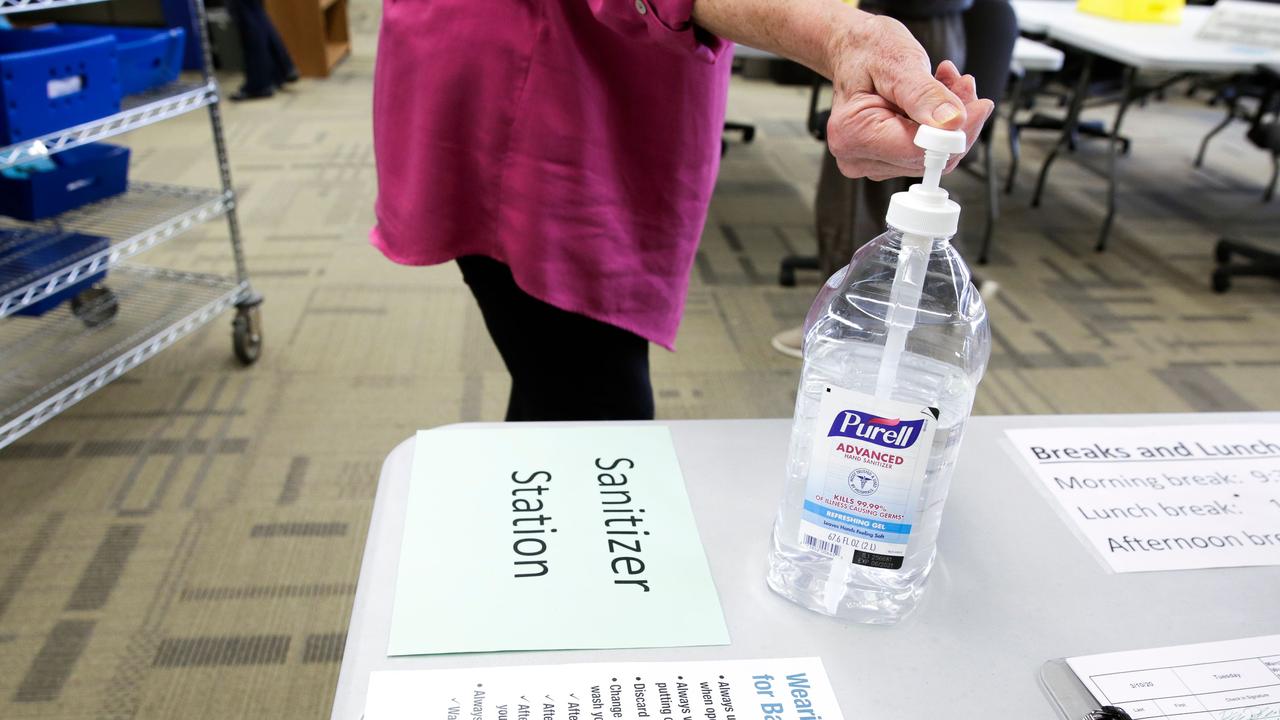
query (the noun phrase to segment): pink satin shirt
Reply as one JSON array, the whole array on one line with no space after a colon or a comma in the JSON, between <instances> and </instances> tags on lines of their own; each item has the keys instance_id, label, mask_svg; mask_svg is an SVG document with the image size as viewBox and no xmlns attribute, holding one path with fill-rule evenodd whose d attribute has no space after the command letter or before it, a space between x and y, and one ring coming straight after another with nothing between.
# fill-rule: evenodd
<instances>
[{"instance_id":1,"label":"pink satin shirt","mask_svg":"<svg viewBox=\"0 0 1280 720\"><path fill-rule=\"evenodd\" d=\"M692 25L692 0L385 0L375 73L373 120L379 189L371 241L393 262L414 265L436 264L474 253L507 262L522 290L552 305L621 327L671 349L685 302L689 274L716 177L730 63L729 44Z\"/></svg>"}]
</instances>

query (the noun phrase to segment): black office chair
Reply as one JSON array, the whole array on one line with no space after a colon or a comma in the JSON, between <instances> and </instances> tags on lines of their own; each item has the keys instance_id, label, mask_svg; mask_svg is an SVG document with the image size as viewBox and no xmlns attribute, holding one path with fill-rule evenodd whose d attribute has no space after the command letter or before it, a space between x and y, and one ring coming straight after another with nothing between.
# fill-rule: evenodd
<instances>
[{"instance_id":1,"label":"black office chair","mask_svg":"<svg viewBox=\"0 0 1280 720\"><path fill-rule=\"evenodd\" d=\"M815 74L811 83L811 94L806 124L809 134L825 146L827 138L827 126L831 113L830 109L818 110L823 87L828 83L825 79ZM796 270L820 270L819 256L815 255L787 255L780 261L779 276L779 285L793 288L796 284Z\"/></svg>"},{"instance_id":2,"label":"black office chair","mask_svg":"<svg viewBox=\"0 0 1280 720\"><path fill-rule=\"evenodd\" d=\"M1015 186L1020 162L1020 142L1022 133L1028 131L1051 131L1061 133L1066 123L1066 116L1057 116L1044 112L1033 112L1029 118L1020 122L1013 119L1019 110L1029 110L1035 107L1037 97L1047 96L1056 100L1059 106L1066 107L1079 87L1079 82L1085 69L1085 57L1069 46L1058 45L1044 40L1064 51L1065 56L1063 68L1049 76L1037 87L1022 88L1018 103L1010 109L1009 139L1011 162L1004 192L1011 194ZM1124 66L1104 58L1093 58L1085 93L1085 108L1116 102L1122 90ZM1110 139L1110 132L1101 120L1080 120L1068 140L1067 149L1074 153L1084 138ZM1123 154L1130 154L1131 140L1122 135L1117 138ZM1038 204L1038 196L1032 205Z\"/></svg>"},{"instance_id":3,"label":"black office chair","mask_svg":"<svg viewBox=\"0 0 1280 720\"><path fill-rule=\"evenodd\" d=\"M1256 146L1272 152L1273 172L1263 194L1264 203L1273 199L1280 174L1280 158L1271 142L1274 134L1266 128L1274 127L1274 123L1267 123L1266 118L1277 110L1276 106L1275 70L1264 70L1259 73L1234 77L1219 90L1217 97L1227 103L1227 111L1223 120L1206 134L1202 141L1194 163L1195 167L1202 167L1210 141L1234 120L1245 120L1251 124L1246 137Z\"/></svg>"},{"instance_id":4,"label":"black office chair","mask_svg":"<svg viewBox=\"0 0 1280 720\"><path fill-rule=\"evenodd\" d=\"M721 154L722 158L727 152L728 148L728 142L723 135L732 132L737 132L741 133L741 140L743 144L749 144L754 141L756 127L752 124L726 120L723 125L723 130L721 143Z\"/></svg>"},{"instance_id":5,"label":"black office chair","mask_svg":"<svg viewBox=\"0 0 1280 720\"><path fill-rule=\"evenodd\" d=\"M1211 279L1213 289L1220 293L1229 290L1232 276L1266 276L1280 279L1280 248L1272 249L1228 238L1220 238L1215 247L1215 257L1218 267L1213 271ZM1257 77L1263 83L1265 90L1247 135L1251 143L1271 154L1273 169L1264 202L1272 198L1280 173L1280 68L1262 68ZM1243 263L1232 263L1233 258L1238 257L1245 259Z\"/></svg>"},{"instance_id":6,"label":"black office chair","mask_svg":"<svg viewBox=\"0 0 1280 720\"><path fill-rule=\"evenodd\" d=\"M721 141L721 154L722 158L727 152L728 148L728 143L724 135L733 132L740 133L741 141L744 144L749 144L753 142L755 136L756 128L754 124L734 121L726 119L723 124L723 129ZM741 71L742 65L742 59L735 56L731 70L736 73Z\"/></svg>"},{"instance_id":7,"label":"black office chair","mask_svg":"<svg viewBox=\"0 0 1280 720\"><path fill-rule=\"evenodd\" d=\"M995 169L993 142L999 108L1009 83L1013 52L1019 34L1017 17L1008 0L977 0L963 16L966 39L966 56L965 71L974 77L979 96L991 99L997 106L977 140L982 146L983 176L986 182L986 213L982 244L978 259L980 265L988 262L998 210L998 176Z\"/></svg>"}]
</instances>

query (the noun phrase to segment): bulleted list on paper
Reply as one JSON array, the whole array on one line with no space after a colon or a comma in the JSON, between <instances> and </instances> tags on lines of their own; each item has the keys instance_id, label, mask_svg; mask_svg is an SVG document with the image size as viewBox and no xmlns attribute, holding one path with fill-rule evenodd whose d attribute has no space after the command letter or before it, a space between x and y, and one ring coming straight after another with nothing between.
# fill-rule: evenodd
<instances>
[{"instance_id":1,"label":"bulleted list on paper","mask_svg":"<svg viewBox=\"0 0 1280 720\"><path fill-rule=\"evenodd\" d=\"M376 672L371 675L365 715L366 720L644 720L843 720L823 664L819 658L784 659L643 663L602 663L493 668Z\"/></svg>"}]
</instances>

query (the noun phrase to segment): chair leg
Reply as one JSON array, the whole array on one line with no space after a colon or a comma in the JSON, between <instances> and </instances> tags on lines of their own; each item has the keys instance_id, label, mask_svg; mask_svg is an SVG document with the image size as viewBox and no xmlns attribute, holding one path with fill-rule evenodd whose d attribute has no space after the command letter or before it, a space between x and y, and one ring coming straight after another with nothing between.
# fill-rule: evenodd
<instances>
[{"instance_id":1,"label":"chair leg","mask_svg":"<svg viewBox=\"0 0 1280 720\"><path fill-rule=\"evenodd\" d=\"M1016 123L1011 120L1009 126L1009 144L1011 156L1011 160L1005 187L1005 194L1012 194L1016 183L1017 174L1020 162L1020 130Z\"/></svg>"},{"instance_id":2,"label":"chair leg","mask_svg":"<svg viewBox=\"0 0 1280 720\"><path fill-rule=\"evenodd\" d=\"M984 159L986 179L986 218L983 239L980 253L978 259L978 264L987 264L994 232L994 228L999 211L998 204L998 178L996 174L994 159L993 143L989 141L984 144Z\"/></svg>"},{"instance_id":3,"label":"chair leg","mask_svg":"<svg viewBox=\"0 0 1280 720\"><path fill-rule=\"evenodd\" d=\"M1227 114L1220 123L1210 130L1203 139L1200 145L1198 152L1194 161L1194 167L1198 168L1202 166L1208 145L1213 138L1229 125L1231 121L1235 119L1235 115L1236 105L1234 99L1228 106Z\"/></svg>"},{"instance_id":4,"label":"chair leg","mask_svg":"<svg viewBox=\"0 0 1280 720\"><path fill-rule=\"evenodd\" d=\"M800 269L807 269L816 270L820 269L819 258L815 256L787 256L780 262L779 277L779 285L786 287L794 287L796 283L795 270Z\"/></svg>"},{"instance_id":5,"label":"chair leg","mask_svg":"<svg viewBox=\"0 0 1280 720\"><path fill-rule=\"evenodd\" d=\"M736 131L741 133L743 143L748 144L753 141L755 134L755 127L753 124L730 121L726 120L723 125L724 132Z\"/></svg>"},{"instance_id":6,"label":"chair leg","mask_svg":"<svg viewBox=\"0 0 1280 720\"><path fill-rule=\"evenodd\" d=\"M1011 158L1010 166L1005 188L1005 194L1012 194L1016 181L1016 177L1020 159L1020 144L1019 129L1017 121L1017 114L1020 107L1023 83L1023 77L1014 76L1008 97L1009 113L1007 121L1008 125L1008 140Z\"/></svg>"},{"instance_id":7,"label":"chair leg","mask_svg":"<svg viewBox=\"0 0 1280 720\"><path fill-rule=\"evenodd\" d=\"M1216 245L1214 253L1217 265L1211 275L1211 284L1214 291L1220 293L1226 292L1230 287L1232 277L1251 276L1262 276L1280 279L1280 253L1228 238L1220 238ZM1241 255L1246 261L1234 263L1231 262L1233 255Z\"/></svg>"},{"instance_id":8,"label":"chair leg","mask_svg":"<svg viewBox=\"0 0 1280 720\"><path fill-rule=\"evenodd\" d=\"M1274 197L1278 181L1280 181L1280 153L1272 153L1272 173L1266 190L1263 197L1263 202L1270 202Z\"/></svg>"}]
</instances>

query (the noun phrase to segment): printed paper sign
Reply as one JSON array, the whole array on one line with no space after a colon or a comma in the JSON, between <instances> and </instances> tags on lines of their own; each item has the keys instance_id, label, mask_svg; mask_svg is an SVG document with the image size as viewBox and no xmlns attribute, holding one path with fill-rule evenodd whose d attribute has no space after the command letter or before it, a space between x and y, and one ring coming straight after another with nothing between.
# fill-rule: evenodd
<instances>
[{"instance_id":1,"label":"printed paper sign","mask_svg":"<svg viewBox=\"0 0 1280 720\"><path fill-rule=\"evenodd\" d=\"M1020 455L1031 467L1037 480L1056 501L1069 522L1113 571L1120 572L1280 564L1280 424L1236 425L1024 429L1006 431Z\"/></svg>"},{"instance_id":2,"label":"printed paper sign","mask_svg":"<svg viewBox=\"0 0 1280 720\"><path fill-rule=\"evenodd\" d=\"M1280 8L1269 2L1260 2L1245 0L1217 0L1209 16L1197 33L1197 39L1223 42L1238 46L1280 49Z\"/></svg>"},{"instance_id":3,"label":"printed paper sign","mask_svg":"<svg viewBox=\"0 0 1280 720\"><path fill-rule=\"evenodd\" d=\"M668 430L659 426L614 427L446 429L420 432L417 436L388 653L398 655L540 649L651 647L728 644L728 634Z\"/></svg>"},{"instance_id":4,"label":"printed paper sign","mask_svg":"<svg viewBox=\"0 0 1280 720\"><path fill-rule=\"evenodd\" d=\"M521 667L372 672L364 720L417 720L424 718L454 720L844 720L820 659L816 658L692 662L571 664Z\"/></svg>"},{"instance_id":5,"label":"printed paper sign","mask_svg":"<svg viewBox=\"0 0 1280 720\"><path fill-rule=\"evenodd\" d=\"M1262 637L1068 658L1069 665L1100 705L1121 706L1134 720L1263 720L1280 718L1280 634Z\"/></svg>"}]
</instances>

